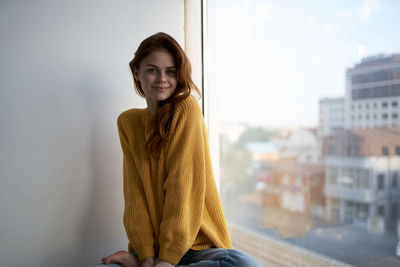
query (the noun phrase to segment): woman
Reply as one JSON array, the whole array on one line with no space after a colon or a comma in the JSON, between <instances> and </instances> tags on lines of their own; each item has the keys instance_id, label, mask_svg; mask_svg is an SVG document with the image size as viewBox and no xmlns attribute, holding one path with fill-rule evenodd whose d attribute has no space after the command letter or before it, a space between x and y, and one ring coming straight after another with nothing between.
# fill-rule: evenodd
<instances>
[{"instance_id":1,"label":"woman","mask_svg":"<svg viewBox=\"0 0 400 267\"><path fill-rule=\"evenodd\" d=\"M191 79L191 68L189 60L180 46L172 37L164 33L157 33L144 40L140 45L130 65L137 93L146 99L147 109L131 109L124 112L118 117L118 126L123 155L124 198L125 202L124 223L129 242L128 251L120 251L101 260L106 264L116 263L126 267L131 266L182 266L186 265L195 266L257 266L256 262L247 255L231 249L231 243L211 167L206 130L200 108L191 93L193 89L200 95L199 91Z\"/></svg>"}]
</instances>

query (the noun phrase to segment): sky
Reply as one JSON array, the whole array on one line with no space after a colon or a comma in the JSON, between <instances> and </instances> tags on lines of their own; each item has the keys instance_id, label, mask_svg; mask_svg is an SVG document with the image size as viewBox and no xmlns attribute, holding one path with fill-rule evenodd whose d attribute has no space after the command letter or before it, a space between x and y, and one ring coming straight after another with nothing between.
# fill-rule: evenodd
<instances>
[{"instance_id":1,"label":"sky","mask_svg":"<svg viewBox=\"0 0 400 267\"><path fill-rule=\"evenodd\" d=\"M400 35L397 31L400 27L400 1L394 0L295 0L270 1L266 0L217 0L209 2L208 17L209 47L208 60L210 67L210 90L215 90L219 121L227 123L245 123L273 128L288 127L318 127L318 102L319 98L345 96L345 70L359 62L363 57L383 53L400 53Z\"/></svg>"}]
</instances>

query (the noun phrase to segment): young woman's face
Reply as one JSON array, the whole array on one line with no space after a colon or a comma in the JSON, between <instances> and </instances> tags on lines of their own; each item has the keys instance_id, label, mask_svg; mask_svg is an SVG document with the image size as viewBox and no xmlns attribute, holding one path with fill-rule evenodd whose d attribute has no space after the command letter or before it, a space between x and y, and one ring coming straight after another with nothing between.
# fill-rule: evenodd
<instances>
[{"instance_id":1,"label":"young woman's face","mask_svg":"<svg viewBox=\"0 0 400 267\"><path fill-rule=\"evenodd\" d=\"M156 50L142 60L140 64L139 69L135 69L134 74L135 79L140 82L143 91L145 95L148 106L153 109L158 106L158 102L165 100L171 96L176 89L178 83L177 78L177 71L173 57L167 50Z\"/></svg>"}]
</instances>

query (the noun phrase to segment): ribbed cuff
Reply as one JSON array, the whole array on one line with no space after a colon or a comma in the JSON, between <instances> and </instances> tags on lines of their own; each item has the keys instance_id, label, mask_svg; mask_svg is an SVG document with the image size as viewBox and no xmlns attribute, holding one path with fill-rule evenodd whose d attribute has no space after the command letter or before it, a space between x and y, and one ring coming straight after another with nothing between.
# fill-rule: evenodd
<instances>
[{"instance_id":1,"label":"ribbed cuff","mask_svg":"<svg viewBox=\"0 0 400 267\"><path fill-rule=\"evenodd\" d=\"M175 251L164 247L160 247L159 255L158 257L160 260L168 262L172 264L173 265L177 265L181 259L184 255L180 254Z\"/></svg>"},{"instance_id":2,"label":"ribbed cuff","mask_svg":"<svg viewBox=\"0 0 400 267\"><path fill-rule=\"evenodd\" d=\"M155 257L154 248L152 244L148 245L146 245L141 247L135 248L135 251L139 257L139 258L141 261L146 258Z\"/></svg>"}]
</instances>

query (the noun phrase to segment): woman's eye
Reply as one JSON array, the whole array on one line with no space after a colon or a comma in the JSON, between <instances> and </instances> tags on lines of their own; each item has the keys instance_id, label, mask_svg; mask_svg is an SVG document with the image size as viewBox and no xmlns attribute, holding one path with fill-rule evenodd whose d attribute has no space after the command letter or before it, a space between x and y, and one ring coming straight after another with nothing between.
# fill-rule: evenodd
<instances>
[{"instance_id":1,"label":"woman's eye","mask_svg":"<svg viewBox=\"0 0 400 267\"><path fill-rule=\"evenodd\" d=\"M147 72L151 73L155 73L158 71L154 68L149 68L151 69L147 69Z\"/></svg>"},{"instance_id":2,"label":"woman's eye","mask_svg":"<svg viewBox=\"0 0 400 267\"><path fill-rule=\"evenodd\" d=\"M176 70L168 70L168 73L172 74L176 74L177 73Z\"/></svg>"}]
</instances>

